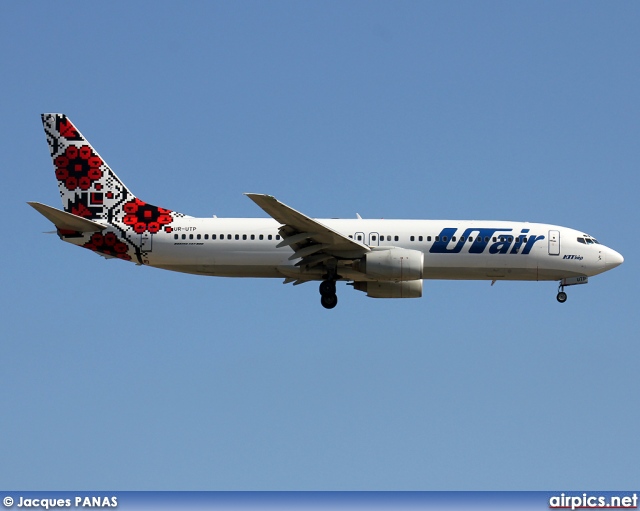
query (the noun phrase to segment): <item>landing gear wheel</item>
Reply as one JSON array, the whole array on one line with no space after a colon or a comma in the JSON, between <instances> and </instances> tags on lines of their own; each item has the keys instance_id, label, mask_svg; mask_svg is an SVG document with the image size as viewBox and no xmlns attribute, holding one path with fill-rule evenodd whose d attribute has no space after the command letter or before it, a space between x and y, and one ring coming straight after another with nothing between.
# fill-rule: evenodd
<instances>
[{"instance_id":1,"label":"landing gear wheel","mask_svg":"<svg viewBox=\"0 0 640 511\"><path fill-rule=\"evenodd\" d=\"M332 309L336 306L338 302L338 298L336 294L323 294L321 298L321 303L324 308L328 309Z\"/></svg>"},{"instance_id":2,"label":"landing gear wheel","mask_svg":"<svg viewBox=\"0 0 640 511\"><path fill-rule=\"evenodd\" d=\"M565 292L561 291L557 293L557 301L561 303L562 303L566 302L567 298L567 294Z\"/></svg>"},{"instance_id":3,"label":"landing gear wheel","mask_svg":"<svg viewBox=\"0 0 640 511\"><path fill-rule=\"evenodd\" d=\"M322 282L321 283L319 289L321 295L328 295L335 294L336 292L336 285L335 281L331 280L326 280Z\"/></svg>"}]
</instances>

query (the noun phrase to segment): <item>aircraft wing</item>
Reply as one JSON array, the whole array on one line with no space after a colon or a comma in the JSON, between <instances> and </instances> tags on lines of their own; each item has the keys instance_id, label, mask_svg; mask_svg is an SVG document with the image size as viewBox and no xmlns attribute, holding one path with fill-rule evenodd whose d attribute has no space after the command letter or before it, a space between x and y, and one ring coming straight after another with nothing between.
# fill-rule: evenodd
<instances>
[{"instance_id":1,"label":"aircraft wing","mask_svg":"<svg viewBox=\"0 0 640 511\"><path fill-rule=\"evenodd\" d=\"M370 251L369 247L350 238L299 212L279 201L273 196L261 194L247 193L245 194L274 219L282 224L280 230L283 240L277 247L290 246L294 251L289 260L302 259L295 265L300 266L313 266L334 258L340 259L360 257Z\"/></svg>"}]
</instances>

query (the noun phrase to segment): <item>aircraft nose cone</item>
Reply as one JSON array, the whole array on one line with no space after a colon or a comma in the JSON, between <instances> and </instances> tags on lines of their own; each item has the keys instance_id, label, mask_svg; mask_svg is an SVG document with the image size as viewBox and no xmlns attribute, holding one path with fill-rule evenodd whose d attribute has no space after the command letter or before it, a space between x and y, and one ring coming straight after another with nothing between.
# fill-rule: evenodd
<instances>
[{"instance_id":1,"label":"aircraft nose cone","mask_svg":"<svg viewBox=\"0 0 640 511\"><path fill-rule=\"evenodd\" d=\"M609 249L606 254L606 266L607 270L612 269L618 266L624 262L624 259L622 255L614 250Z\"/></svg>"}]
</instances>

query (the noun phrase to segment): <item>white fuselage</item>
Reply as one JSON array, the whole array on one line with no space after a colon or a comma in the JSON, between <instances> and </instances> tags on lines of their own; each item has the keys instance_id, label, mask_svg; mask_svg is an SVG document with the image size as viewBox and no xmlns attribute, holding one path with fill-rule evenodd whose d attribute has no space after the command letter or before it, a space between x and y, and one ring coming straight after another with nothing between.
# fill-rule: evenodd
<instances>
[{"instance_id":1,"label":"white fuselage","mask_svg":"<svg viewBox=\"0 0 640 511\"><path fill-rule=\"evenodd\" d=\"M502 221L318 219L317 221L374 249L396 247L421 251L424 255L424 279L553 280L581 276L593 276L616 266L623 260L620 254L573 229L547 224ZM170 270L205 275L235 277L284 277L297 278L301 275L295 259L289 260L294 251L289 247L276 248L281 240L277 232L281 224L272 219L252 218L186 218L174 223L171 233L162 232L147 235L145 264ZM337 272L347 280L369 280L346 265ZM586 237L590 243L577 241Z\"/></svg>"}]
</instances>

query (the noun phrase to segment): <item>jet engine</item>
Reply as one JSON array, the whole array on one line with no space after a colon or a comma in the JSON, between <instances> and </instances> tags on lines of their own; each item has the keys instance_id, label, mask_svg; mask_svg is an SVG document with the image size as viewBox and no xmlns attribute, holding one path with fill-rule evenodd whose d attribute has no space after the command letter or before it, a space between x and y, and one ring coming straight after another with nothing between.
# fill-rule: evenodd
<instances>
[{"instance_id":1,"label":"jet engine","mask_svg":"<svg viewBox=\"0 0 640 511\"><path fill-rule=\"evenodd\" d=\"M423 280L414 280L410 281L391 282L389 281L366 281L354 282L353 286L357 290L366 292L368 297L377 298L418 298L422 297L423 285Z\"/></svg>"},{"instance_id":2,"label":"jet engine","mask_svg":"<svg viewBox=\"0 0 640 511\"><path fill-rule=\"evenodd\" d=\"M399 248L388 248L390 249L373 250L360 259L354 262L353 268L357 271L363 273L369 278L381 281L408 281L419 280L423 278L423 268L424 256L423 252L415 250Z\"/></svg>"}]
</instances>

